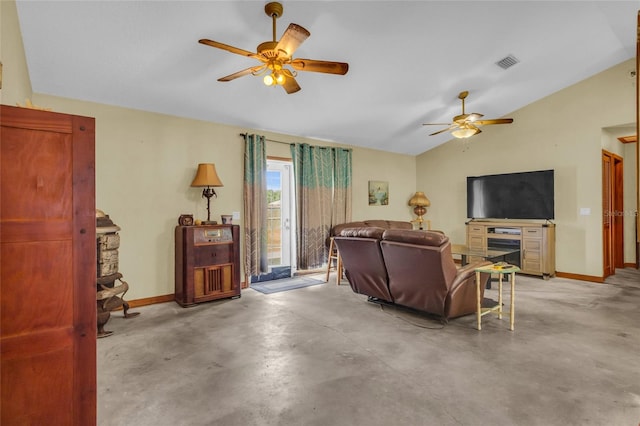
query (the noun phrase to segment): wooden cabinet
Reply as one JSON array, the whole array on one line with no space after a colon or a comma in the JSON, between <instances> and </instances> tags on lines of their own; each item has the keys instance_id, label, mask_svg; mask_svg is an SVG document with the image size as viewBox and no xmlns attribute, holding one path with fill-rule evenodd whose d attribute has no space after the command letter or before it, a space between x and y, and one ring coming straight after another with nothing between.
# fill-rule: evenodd
<instances>
[{"instance_id":1,"label":"wooden cabinet","mask_svg":"<svg viewBox=\"0 0 640 426\"><path fill-rule=\"evenodd\" d=\"M473 224L471 223L467 225L467 246L472 249L476 249L481 250L485 249L487 245L486 236L486 231L484 226Z\"/></svg>"},{"instance_id":2,"label":"wooden cabinet","mask_svg":"<svg viewBox=\"0 0 640 426\"><path fill-rule=\"evenodd\" d=\"M2 105L0 109L1 122L0 133L0 188L2 202L0 206L0 372L1 380L0 425L96 425L96 251L95 172L95 119Z\"/></svg>"},{"instance_id":3,"label":"wooden cabinet","mask_svg":"<svg viewBox=\"0 0 640 426\"><path fill-rule=\"evenodd\" d=\"M239 225L214 225L212 226L178 226L175 230L175 300L182 306L188 306L203 302L224 298L240 297Z\"/></svg>"},{"instance_id":4,"label":"wooden cabinet","mask_svg":"<svg viewBox=\"0 0 640 426\"><path fill-rule=\"evenodd\" d=\"M490 247L498 249L503 248L510 248L519 250L519 266L523 273L541 276L546 279L555 275L555 224L551 223L518 222L504 221L480 221L472 220L467 223L467 246L472 249L479 250L485 250Z\"/></svg>"}]
</instances>

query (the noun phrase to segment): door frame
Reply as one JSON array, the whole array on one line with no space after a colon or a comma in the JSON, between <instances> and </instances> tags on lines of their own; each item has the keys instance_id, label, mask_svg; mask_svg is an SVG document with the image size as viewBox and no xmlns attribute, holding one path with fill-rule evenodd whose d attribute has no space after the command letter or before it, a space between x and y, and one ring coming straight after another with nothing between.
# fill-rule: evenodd
<instances>
[{"instance_id":1,"label":"door frame","mask_svg":"<svg viewBox=\"0 0 640 426\"><path fill-rule=\"evenodd\" d=\"M286 189L283 185L283 199L285 195L284 191L287 191L288 203L288 218L284 215L282 215L282 221L281 225L283 230L288 227L289 231L288 244L288 263L291 269L291 275L295 274L295 267L296 263L295 259L296 247L296 240L295 236L296 228L295 201L294 179L293 170L293 163L291 158L271 156L267 156L267 170L269 167L269 163L281 164L289 168L289 183ZM282 242L284 246L285 241ZM283 255L285 251L283 250Z\"/></svg>"},{"instance_id":2,"label":"door frame","mask_svg":"<svg viewBox=\"0 0 640 426\"><path fill-rule=\"evenodd\" d=\"M615 268L624 268L624 197L623 182L624 178L623 167L623 157L602 149L602 170L603 222L602 226L603 238L603 278L615 274Z\"/></svg>"}]
</instances>

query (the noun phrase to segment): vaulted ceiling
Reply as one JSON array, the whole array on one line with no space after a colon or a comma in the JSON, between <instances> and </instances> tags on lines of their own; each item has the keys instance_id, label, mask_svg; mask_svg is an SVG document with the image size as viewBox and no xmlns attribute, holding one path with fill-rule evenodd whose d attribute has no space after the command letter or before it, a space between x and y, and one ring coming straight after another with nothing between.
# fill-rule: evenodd
<instances>
[{"instance_id":1,"label":"vaulted ceiling","mask_svg":"<svg viewBox=\"0 0 640 426\"><path fill-rule=\"evenodd\" d=\"M303 90L288 95L279 87L266 87L260 77L248 75L230 82L217 82L219 78L257 64L257 60L199 44L198 39L206 38L254 52L258 44L272 39L272 24L261 1L45 1L17 0L18 13L33 91L35 92L239 126L245 128L295 135L400 153L419 154L451 139L450 133L427 136L440 128L420 125L426 122L445 123L461 111L457 93L468 89L467 112L480 112L487 118L502 117L526 105L635 56L636 24L639 1L284 1L284 14L277 22L277 39L292 21L306 28L312 35L296 50L295 57L348 62L350 67L345 76L300 71L297 80ZM505 70L495 64L510 54L520 62Z\"/></svg>"}]
</instances>

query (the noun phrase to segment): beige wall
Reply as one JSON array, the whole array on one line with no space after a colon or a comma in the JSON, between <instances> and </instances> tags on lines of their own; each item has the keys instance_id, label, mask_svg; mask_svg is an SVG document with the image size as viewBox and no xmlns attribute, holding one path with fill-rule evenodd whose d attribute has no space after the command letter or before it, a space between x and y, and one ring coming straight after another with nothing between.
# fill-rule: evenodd
<instances>
[{"instance_id":1,"label":"beige wall","mask_svg":"<svg viewBox=\"0 0 640 426\"><path fill-rule=\"evenodd\" d=\"M2 0L0 3L0 60L3 64L2 73L2 88L0 91L0 103L15 106L17 102L24 106L26 98L31 98L32 94L31 85L27 67L23 45L22 36L20 30L15 1L8 0Z\"/></svg>"},{"instance_id":2,"label":"beige wall","mask_svg":"<svg viewBox=\"0 0 640 426\"><path fill-rule=\"evenodd\" d=\"M224 187L215 189L219 197L211 201L212 220L219 220L222 213L242 212L243 144L239 134L245 132L264 134L267 138L287 142L303 142L320 145L330 145L325 142L199 121L51 96L34 94L34 102L60 112L96 117L96 204L121 227L120 269L131 286L128 298L137 299L173 293L174 255L174 228L181 213L193 213L195 218L206 219L206 201L201 198L201 190L189 187L198 162L214 162ZM367 149L354 148L353 157L354 219L379 218L410 220L411 216L405 201L415 188L415 157ZM367 179L389 180L392 196L389 206L372 208L367 205ZM268 155L290 157L288 145L268 143Z\"/></svg>"},{"instance_id":3,"label":"beige wall","mask_svg":"<svg viewBox=\"0 0 640 426\"><path fill-rule=\"evenodd\" d=\"M465 242L466 200L466 176L547 169L555 169L555 222L557 226L556 267L558 271L593 276L602 276L602 232L601 171L602 129L622 124L635 122L635 88L627 73L635 67L635 59L623 63L507 115L515 119L512 125L493 126L469 141L453 140L417 157L417 189L425 191L432 203L427 215L433 222L433 226L450 234L453 241ZM591 208L591 216L579 216L580 208Z\"/></svg>"},{"instance_id":4,"label":"beige wall","mask_svg":"<svg viewBox=\"0 0 640 426\"><path fill-rule=\"evenodd\" d=\"M415 219L411 209L407 204L409 199L415 192L415 182L416 170L415 157L373 150L354 149L353 158L353 220L375 219L410 220ZM387 181L389 185L389 206L368 206L368 184L369 180Z\"/></svg>"}]
</instances>

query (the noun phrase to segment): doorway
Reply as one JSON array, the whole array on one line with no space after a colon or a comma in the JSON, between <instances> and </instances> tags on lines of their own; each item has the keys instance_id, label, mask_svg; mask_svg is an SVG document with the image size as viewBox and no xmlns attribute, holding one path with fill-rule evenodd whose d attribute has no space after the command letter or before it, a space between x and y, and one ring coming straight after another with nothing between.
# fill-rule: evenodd
<instances>
[{"instance_id":1,"label":"doorway","mask_svg":"<svg viewBox=\"0 0 640 426\"><path fill-rule=\"evenodd\" d=\"M252 282L259 282L292 277L293 271L292 253L296 253L293 247L294 224L293 205L293 165L289 159L267 157L267 207L267 256L269 273L252 278Z\"/></svg>"},{"instance_id":2,"label":"doorway","mask_svg":"<svg viewBox=\"0 0 640 426\"><path fill-rule=\"evenodd\" d=\"M615 274L615 268L624 268L624 226L623 187L623 158L610 152L603 150L602 157L603 231L603 278Z\"/></svg>"}]
</instances>

